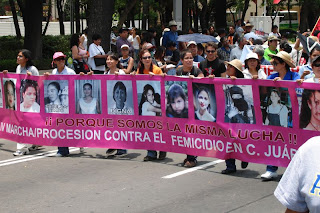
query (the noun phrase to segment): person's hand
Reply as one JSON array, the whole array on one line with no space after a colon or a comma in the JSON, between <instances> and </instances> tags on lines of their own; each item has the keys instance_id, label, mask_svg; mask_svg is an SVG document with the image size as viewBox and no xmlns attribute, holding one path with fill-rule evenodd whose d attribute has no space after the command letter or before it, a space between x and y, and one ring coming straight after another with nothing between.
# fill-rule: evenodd
<instances>
[{"instance_id":1,"label":"person's hand","mask_svg":"<svg viewBox=\"0 0 320 213\"><path fill-rule=\"evenodd\" d=\"M277 77L272 80L275 81L283 80L279 77Z\"/></svg>"},{"instance_id":2,"label":"person's hand","mask_svg":"<svg viewBox=\"0 0 320 213\"><path fill-rule=\"evenodd\" d=\"M196 77L193 75L189 75L190 80L191 79L194 79Z\"/></svg>"},{"instance_id":3,"label":"person's hand","mask_svg":"<svg viewBox=\"0 0 320 213\"><path fill-rule=\"evenodd\" d=\"M27 70L26 74L29 76L33 75L32 74L31 72Z\"/></svg>"},{"instance_id":4,"label":"person's hand","mask_svg":"<svg viewBox=\"0 0 320 213\"><path fill-rule=\"evenodd\" d=\"M300 85L303 83L304 79L297 79L296 82Z\"/></svg>"},{"instance_id":5,"label":"person's hand","mask_svg":"<svg viewBox=\"0 0 320 213\"><path fill-rule=\"evenodd\" d=\"M136 75L136 71L134 71L129 74L133 76Z\"/></svg>"},{"instance_id":6,"label":"person's hand","mask_svg":"<svg viewBox=\"0 0 320 213\"><path fill-rule=\"evenodd\" d=\"M119 74L119 72L116 71L115 74L117 77Z\"/></svg>"},{"instance_id":7,"label":"person's hand","mask_svg":"<svg viewBox=\"0 0 320 213\"><path fill-rule=\"evenodd\" d=\"M215 75L214 74L207 76L211 79L214 79L215 77Z\"/></svg>"},{"instance_id":8,"label":"person's hand","mask_svg":"<svg viewBox=\"0 0 320 213\"><path fill-rule=\"evenodd\" d=\"M161 76L164 77L168 75L166 73L162 73Z\"/></svg>"},{"instance_id":9,"label":"person's hand","mask_svg":"<svg viewBox=\"0 0 320 213\"><path fill-rule=\"evenodd\" d=\"M3 74L7 74L8 72L8 70L3 70L2 72Z\"/></svg>"},{"instance_id":10,"label":"person's hand","mask_svg":"<svg viewBox=\"0 0 320 213\"><path fill-rule=\"evenodd\" d=\"M93 75L93 71L91 71L86 74L88 75Z\"/></svg>"},{"instance_id":11,"label":"person's hand","mask_svg":"<svg viewBox=\"0 0 320 213\"><path fill-rule=\"evenodd\" d=\"M80 76L84 76L86 74L84 72L80 72L79 74Z\"/></svg>"},{"instance_id":12,"label":"person's hand","mask_svg":"<svg viewBox=\"0 0 320 213\"><path fill-rule=\"evenodd\" d=\"M149 72L149 76L152 77L155 75L153 72Z\"/></svg>"},{"instance_id":13,"label":"person's hand","mask_svg":"<svg viewBox=\"0 0 320 213\"><path fill-rule=\"evenodd\" d=\"M307 70L305 71L304 71L301 77L302 78L303 78L307 75L311 73L311 72Z\"/></svg>"},{"instance_id":14,"label":"person's hand","mask_svg":"<svg viewBox=\"0 0 320 213\"><path fill-rule=\"evenodd\" d=\"M258 79L258 75L254 75L253 74L252 79Z\"/></svg>"},{"instance_id":15,"label":"person's hand","mask_svg":"<svg viewBox=\"0 0 320 213\"><path fill-rule=\"evenodd\" d=\"M238 78L234 76L230 76L231 81L232 80L236 80Z\"/></svg>"},{"instance_id":16,"label":"person's hand","mask_svg":"<svg viewBox=\"0 0 320 213\"><path fill-rule=\"evenodd\" d=\"M230 110L227 115L230 119L239 113L238 107L237 109L234 105L234 103L232 103L230 109Z\"/></svg>"},{"instance_id":17,"label":"person's hand","mask_svg":"<svg viewBox=\"0 0 320 213\"><path fill-rule=\"evenodd\" d=\"M46 75L46 77L50 75L50 73L49 72L45 72L44 75L45 77Z\"/></svg>"}]
</instances>

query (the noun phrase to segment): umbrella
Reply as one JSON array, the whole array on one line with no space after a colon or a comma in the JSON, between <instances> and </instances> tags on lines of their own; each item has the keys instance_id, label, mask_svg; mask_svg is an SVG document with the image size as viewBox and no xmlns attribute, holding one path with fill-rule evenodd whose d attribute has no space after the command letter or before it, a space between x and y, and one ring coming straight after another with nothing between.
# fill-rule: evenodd
<instances>
[{"instance_id":1,"label":"umbrella","mask_svg":"<svg viewBox=\"0 0 320 213\"><path fill-rule=\"evenodd\" d=\"M219 42L215 37L207 35L196 33L192 34L190 34L182 35L178 36L178 37L177 41L182 42L196 41L194 42L199 43L214 42L219 43Z\"/></svg>"},{"instance_id":2,"label":"umbrella","mask_svg":"<svg viewBox=\"0 0 320 213\"><path fill-rule=\"evenodd\" d=\"M310 53L315 46L319 46L320 48L320 44L314 41L312 38L308 37L305 36L300 33L298 33L298 36L302 45L303 45L303 49L307 52L308 55L310 55Z\"/></svg>"},{"instance_id":3,"label":"umbrella","mask_svg":"<svg viewBox=\"0 0 320 213\"><path fill-rule=\"evenodd\" d=\"M253 32L252 32L245 34L244 37L245 38L248 40L251 38L256 39L254 40L259 39L261 39L258 35Z\"/></svg>"}]
</instances>

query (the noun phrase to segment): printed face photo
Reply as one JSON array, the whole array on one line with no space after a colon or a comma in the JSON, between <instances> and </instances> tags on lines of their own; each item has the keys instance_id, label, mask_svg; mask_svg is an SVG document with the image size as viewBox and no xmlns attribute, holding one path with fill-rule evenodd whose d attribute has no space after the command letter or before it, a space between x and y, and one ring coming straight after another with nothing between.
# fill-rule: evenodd
<instances>
[{"instance_id":1,"label":"printed face photo","mask_svg":"<svg viewBox=\"0 0 320 213\"><path fill-rule=\"evenodd\" d=\"M320 131L320 90L317 90L303 89L301 102L300 104L299 125L300 128L306 130L316 131Z\"/></svg>"},{"instance_id":2,"label":"printed face photo","mask_svg":"<svg viewBox=\"0 0 320 213\"><path fill-rule=\"evenodd\" d=\"M113 95L108 95L108 114L121 115L134 115L133 102L132 82L130 81L119 81L109 80L111 81L107 81L107 93Z\"/></svg>"},{"instance_id":3,"label":"printed face photo","mask_svg":"<svg viewBox=\"0 0 320 213\"><path fill-rule=\"evenodd\" d=\"M166 117L183 118L188 118L188 93L187 82L183 81L166 81L165 83L166 95Z\"/></svg>"},{"instance_id":4,"label":"printed face photo","mask_svg":"<svg viewBox=\"0 0 320 213\"><path fill-rule=\"evenodd\" d=\"M30 80L28 79L23 79L25 80L21 80L20 93L20 111L23 112L30 112L39 113L40 111L40 90L37 81Z\"/></svg>"},{"instance_id":5,"label":"printed face photo","mask_svg":"<svg viewBox=\"0 0 320 213\"><path fill-rule=\"evenodd\" d=\"M44 89L45 105L45 109L46 113L53 113L68 114L69 112L69 96L68 81L66 80L45 80L44 83Z\"/></svg>"},{"instance_id":6,"label":"printed face photo","mask_svg":"<svg viewBox=\"0 0 320 213\"><path fill-rule=\"evenodd\" d=\"M137 92L139 107L139 115L146 116L161 116L161 91L160 82L158 81L137 81Z\"/></svg>"},{"instance_id":7,"label":"printed face photo","mask_svg":"<svg viewBox=\"0 0 320 213\"><path fill-rule=\"evenodd\" d=\"M11 79L5 78L3 79L4 89L5 101L6 109L15 110L17 109L16 90L16 79Z\"/></svg>"},{"instance_id":8,"label":"printed face photo","mask_svg":"<svg viewBox=\"0 0 320 213\"><path fill-rule=\"evenodd\" d=\"M289 93L287 88L269 87L263 86L259 86L260 96L260 108L261 108L263 124L265 125L276 126L287 127L292 128L292 107L290 98Z\"/></svg>"},{"instance_id":9,"label":"printed face photo","mask_svg":"<svg viewBox=\"0 0 320 213\"><path fill-rule=\"evenodd\" d=\"M75 98L76 110L76 114L101 114L101 81L99 80L75 80Z\"/></svg>"},{"instance_id":10,"label":"printed face photo","mask_svg":"<svg viewBox=\"0 0 320 213\"><path fill-rule=\"evenodd\" d=\"M223 87L225 95L225 122L228 123L236 123L255 124L256 122L254 108L254 103L253 99L252 86L250 85L227 85L226 83Z\"/></svg>"},{"instance_id":11,"label":"printed face photo","mask_svg":"<svg viewBox=\"0 0 320 213\"><path fill-rule=\"evenodd\" d=\"M195 115L195 119L198 120L215 122L216 120L217 109L216 105L216 101L214 85L208 84L193 83L192 85L193 89L193 99Z\"/></svg>"}]
</instances>

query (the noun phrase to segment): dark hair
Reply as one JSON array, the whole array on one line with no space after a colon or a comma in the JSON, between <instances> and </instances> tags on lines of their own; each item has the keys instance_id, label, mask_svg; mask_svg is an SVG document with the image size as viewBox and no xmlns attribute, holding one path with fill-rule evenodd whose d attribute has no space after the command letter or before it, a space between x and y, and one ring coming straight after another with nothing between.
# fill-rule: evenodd
<instances>
[{"instance_id":1,"label":"dark hair","mask_svg":"<svg viewBox=\"0 0 320 213\"><path fill-rule=\"evenodd\" d=\"M32 54L31 51L30 51L26 49L22 49L18 51L21 52L23 56L27 59L26 65L26 69L27 68L31 66L33 66L32 58Z\"/></svg>"},{"instance_id":2,"label":"dark hair","mask_svg":"<svg viewBox=\"0 0 320 213\"><path fill-rule=\"evenodd\" d=\"M187 53L193 54L192 53L190 50L186 49L186 50L181 51L180 55L180 59L183 60Z\"/></svg>"},{"instance_id":3,"label":"dark hair","mask_svg":"<svg viewBox=\"0 0 320 213\"><path fill-rule=\"evenodd\" d=\"M273 25L271 30L278 29L278 26L277 25Z\"/></svg>"},{"instance_id":4,"label":"dark hair","mask_svg":"<svg viewBox=\"0 0 320 213\"><path fill-rule=\"evenodd\" d=\"M279 90L275 89L272 89L270 92L268 100L268 105L271 105L272 104L271 99L272 98L270 98L272 93L276 93L277 94L279 98L279 102L278 102L280 105L281 101L281 96Z\"/></svg>"},{"instance_id":5,"label":"dark hair","mask_svg":"<svg viewBox=\"0 0 320 213\"><path fill-rule=\"evenodd\" d=\"M141 100L139 104L139 115L143 114L142 113L142 105L145 104L143 103L147 101L147 93L150 89L153 93L153 95L155 95L155 91L153 87L149 84L146 84L143 89L143 94L142 92Z\"/></svg>"},{"instance_id":6,"label":"dark hair","mask_svg":"<svg viewBox=\"0 0 320 213\"><path fill-rule=\"evenodd\" d=\"M286 70L290 70L290 67L282 58L275 56L272 58L276 58L279 62L279 63L283 64L281 63L285 63Z\"/></svg>"},{"instance_id":7,"label":"dark hair","mask_svg":"<svg viewBox=\"0 0 320 213\"><path fill-rule=\"evenodd\" d=\"M119 68L120 68L120 63L118 55L111 52L112 53L108 53L107 55L107 59L109 57L114 60L117 61L116 67ZM106 69L109 70L109 68Z\"/></svg>"},{"instance_id":8,"label":"dark hair","mask_svg":"<svg viewBox=\"0 0 320 213\"><path fill-rule=\"evenodd\" d=\"M291 53L292 49L292 48L287 41L281 41L280 44L280 49L281 49L288 53Z\"/></svg>"},{"instance_id":9,"label":"dark hair","mask_svg":"<svg viewBox=\"0 0 320 213\"><path fill-rule=\"evenodd\" d=\"M83 30L83 34L87 35L88 33L88 27L87 27Z\"/></svg>"},{"instance_id":10,"label":"dark hair","mask_svg":"<svg viewBox=\"0 0 320 213\"><path fill-rule=\"evenodd\" d=\"M256 67L256 70L259 71L261 67L261 63L259 59L256 59L258 63ZM245 68L249 69L248 63L246 62L250 59L246 60L245 61ZM258 55L258 54L257 53L257 55Z\"/></svg>"},{"instance_id":11,"label":"dark hair","mask_svg":"<svg viewBox=\"0 0 320 213\"><path fill-rule=\"evenodd\" d=\"M37 92L38 85L37 81L32 80L28 79L24 79L26 80L23 80L22 85L23 85L22 89L22 93L25 93L28 87L33 87Z\"/></svg>"},{"instance_id":12,"label":"dark hair","mask_svg":"<svg viewBox=\"0 0 320 213\"><path fill-rule=\"evenodd\" d=\"M48 87L51 85L55 87L58 91L59 93L60 89L60 84L57 82L52 82L48 84Z\"/></svg>"},{"instance_id":13,"label":"dark hair","mask_svg":"<svg viewBox=\"0 0 320 213\"><path fill-rule=\"evenodd\" d=\"M205 51L208 47L211 47L215 49L216 51L218 49L218 45L212 42L208 42L205 47Z\"/></svg>"},{"instance_id":14,"label":"dark hair","mask_svg":"<svg viewBox=\"0 0 320 213\"><path fill-rule=\"evenodd\" d=\"M318 51L320 51L320 46L318 45L317 45L310 51L310 55L312 55L315 50Z\"/></svg>"},{"instance_id":15,"label":"dark hair","mask_svg":"<svg viewBox=\"0 0 320 213\"><path fill-rule=\"evenodd\" d=\"M177 84L174 84L170 86L167 93L167 102L168 106L166 110L167 112L167 116L170 117L184 118L188 118L188 110L186 102L187 98L187 97L182 87L183 86L181 86ZM171 104L174 103L174 99L181 97L184 101L185 103L184 108L180 114L177 114L176 111L174 111Z\"/></svg>"},{"instance_id":16,"label":"dark hair","mask_svg":"<svg viewBox=\"0 0 320 213\"><path fill-rule=\"evenodd\" d=\"M72 46L77 46L78 48L79 44L79 39L80 35L78 34L74 34L71 36L70 43L70 48L74 47Z\"/></svg>"},{"instance_id":17,"label":"dark hair","mask_svg":"<svg viewBox=\"0 0 320 213\"><path fill-rule=\"evenodd\" d=\"M320 90L314 90L304 89L304 90L302 94L301 110L300 113L300 125L299 125L301 129L305 128L309 123L311 119L311 110L309 107L308 102L310 101L311 97L315 95L315 92L319 92L320 94Z\"/></svg>"},{"instance_id":18,"label":"dark hair","mask_svg":"<svg viewBox=\"0 0 320 213\"><path fill-rule=\"evenodd\" d=\"M209 98L209 101L210 99L210 94L209 90L205 87L200 87L197 92L196 97L197 99L201 91L202 92L203 91L207 93ZM210 113L210 111L210 100L209 102L207 109Z\"/></svg>"},{"instance_id":19,"label":"dark hair","mask_svg":"<svg viewBox=\"0 0 320 213\"><path fill-rule=\"evenodd\" d=\"M15 98L15 85L13 81L11 80L7 80L4 85L4 89L5 99L6 108L8 109L10 108L8 98L8 94L7 96L8 90L8 86L11 85L13 89L14 96ZM13 108L15 111L15 104Z\"/></svg>"},{"instance_id":20,"label":"dark hair","mask_svg":"<svg viewBox=\"0 0 320 213\"><path fill-rule=\"evenodd\" d=\"M190 30L194 33L198 32L194 29L196 28L189 28L189 32Z\"/></svg>"},{"instance_id":21,"label":"dark hair","mask_svg":"<svg viewBox=\"0 0 320 213\"><path fill-rule=\"evenodd\" d=\"M114 101L116 101L114 95L115 97L115 93L116 89L124 90L125 92L125 98L124 102L126 102L127 92L126 93L126 88L123 82L119 81L115 84L115 85L113 89L113 97Z\"/></svg>"},{"instance_id":22,"label":"dark hair","mask_svg":"<svg viewBox=\"0 0 320 213\"><path fill-rule=\"evenodd\" d=\"M240 35L237 33L235 33L233 39L234 43L237 42L239 43L239 39Z\"/></svg>"},{"instance_id":23,"label":"dark hair","mask_svg":"<svg viewBox=\"0 0 320 213\"><path fill-rule=\"evenodd\" d=\"M130 31L126 28L122 28L120 29L119 30L120 35L122 32L128 31L126 32Z\"/></svg>"},{"instance_id":24,"label":"dark hair","mask_svg":"<svg viewBox=\"0 0 320 213\"><path fill-rule=\"evenodd\" d=\"M147 50L142 50L144 51L140 51L139 58L140 60L138 68L138 74L143 74L143 72L144 68L145 68L143 63L142 62L142 57L145 53L149 53L151 55L149 51ZM153 64L152 62L149 70L151 72L153 72Z\"/></svg>"},{"instance_id":25,"label":"dark hair","mask_svg":"<svg viewBox=\"0 0 320 213\"><path fill-rule=\"evenodd\" d=\"M165 48L162 46L158 46L156 49L156 51L154 55L154 58L157 59L161 59L162 61L163 57L163 53L165 53Z\"/></svg>"},{"instance_id":26,"label":"dark hair","mask_svg":"<svg viewBox=\"0 0 320 213\"><path fill-rule=\"evenodd\" d=\"M217 31L217 32L219 36L223 34L227 34L226 33L225 29L221 28L220 27Z\"/></svg>"},{"instance_id":27,"label":"dark hair","mask_svg":"<svg viewBox=\"0 0 320 213\"><path fill-rule=\"evenodd\" d=\"M167 46L167 48L172 47L176 47L176 43L173 41L168 41Z\"/></svg>"},{"instance_id":28,"label":"dark hair","mask_svg":"<svg viewBox=\"0 0 320 213\"><path fill-rule=\"evenodd\" d=\"M141 33L142 36L141 45L146 42L149 43L151 43L152 37L151 33L146 31L145 31Z\"/></svg>"},{"instance_id":29,"label":"dark hair","mask_svg":"<svg viewBox=\"0 0 320 213\"><path fill-rule=\"evenodd\" d=\"M85 86L89 86L91 89L92 91L92 85L90 83L87 83L83 84L83 90Z\"/></svg>"},{"instance_id":30,"label":"dark hair","mask_svg":"<svg viewBox=\"0 0 320 213\"><path fill-rule=\"evenodd\" d=\"M221 36L220 43L221 43L225 41L228 41L228 37L227 36L223 36L222 38Z\"/></svg>"},{"instance_id":31,"label":"dark hair","mask_svg":"<svg viewBox=\"0 0 320 213\"><path fill-rule=\"evenodd\" d=\"M101 35L99 34L93 34L92 39L93 41L97 40L102 39Z\"/></svg>"}]
</instances>

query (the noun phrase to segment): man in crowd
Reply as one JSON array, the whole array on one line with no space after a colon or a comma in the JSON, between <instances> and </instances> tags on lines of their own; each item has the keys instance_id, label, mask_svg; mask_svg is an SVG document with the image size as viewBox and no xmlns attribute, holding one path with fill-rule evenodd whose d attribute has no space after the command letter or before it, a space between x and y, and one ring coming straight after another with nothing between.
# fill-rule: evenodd
<instances>
[{"instance_id":1,"label":"man in crowd","mask_svg":"<svg viewBox=\"0 0 320 213\"><path fill-rule=\"evenodd\" d=\"M226 37L222 37L220 41L221 45L222 45L217 51L219 59L223 60L224 61L229 61L230 57L231 49L229 42L228 37L224 36Z\"/></svg>"},{"instance_id":2,"label":"man in crowd","mask_svg":"<svg viewBox=\"0 0 320 213\"><path fill-rule=\"evenodd\" d=\"M238 40L238 46L237 46L231 50L230 57L229 61L232 61L234 59L240 59L241 57L244 46L245 45L247 44L247 41L245 37L244 36L240 36Z\"/></svg>"},{"instance_id":3,"label":"man in crowd","mask_svg":"<svg viewBox=\"0 0 320 213\"><path fill-rule=\"evenodd\" d=\"M234 26L230 26L229 29L228 40L230 45L233 45L234 44L233 40L235 32L235 27Z\"/></svg>"},{"instance_id":4,"label":"man in crowd","mask_svg":"<svg viewBox=\"0 0 320 213\"><path fill-rule=\"evenodd\" d=\"M259 60L261 65L271 65L271 63L269 61L265 60L264 55L264 48L260 45L259 45L255 47L254 52L257 53L258 57Z\"/></svg>"},{"instance_id":5,"label":"man in crowd","mask_svg":"<svg viewBox=\"0 0 320 213\"><path fill-rule=\"evenodd\" d=\"M268 61L270 61L272 58L268 55L271 54L277 54L278 52L277 48L279 39L275 36L272 36L268 37L268 48L266 48L264 54L264 58Z\"/></svg>"},{"instance_id":6,"label":"man in crowd","mask_svg":"<svg viewBox=\"0 0 320 213\"><path fill-rule=\"evenodd\" d=\"M200 62L200 64L199 66L203 73L205 77L208 77L209 75L213 75L217 77L225 77L226 75L226 68L224 62L218 58L217 51L217 49L218 45L212 42L208 42L210 43L207 43L205 49L207 56L207 57L204 61Z\"/></svg>"},{"instance_id":7,"label":"man in crowd","mask_svg":"<svg viewBox=\"0 0 320 213\"><path fill-rule=\"evenodd\" d=\"M177 27L177 23L173 20L169 22L169 25L170 31L164 33L162 41L162 44L165 48L170 40L171 41L175 43L176 43L176 47L178 48L178 44L177 40L178 38ZM167 50L166 53L166 55L170 55L172 54L171 52Z\"/></svg>"},{"instance_id":8,"label":"man in crowd","mask_svg":"<svg viewBox=\"0 0 320 213\"><path fill-rule=\"evenodd\" d=\"M133 48L131 44L127 39L128 39L128 31L130 31L126 28L121 28L119 31L119 37L116 42L117 52L121 57L121 46L125 44L129 46L130 55L132 55L134 49Z\"/></svg>"}]
</instances>

